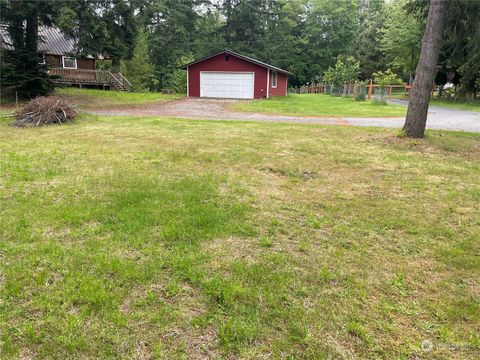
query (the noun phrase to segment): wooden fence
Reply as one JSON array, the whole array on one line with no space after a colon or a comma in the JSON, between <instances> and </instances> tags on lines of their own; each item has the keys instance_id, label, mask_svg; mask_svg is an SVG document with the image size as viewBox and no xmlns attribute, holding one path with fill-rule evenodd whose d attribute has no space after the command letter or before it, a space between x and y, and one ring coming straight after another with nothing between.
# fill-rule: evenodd
<instances>
[{"instance_id":1,"label":"wooden fence","mask_svg":"<svg viewBox=\"0 0 480 360\"><path fill-rule=\"evenodd\" d=\"M366 89L366 96L371 99L375 89L383 88L385 92L384 96L392 96L394 89L403 89L403 94L405 97L409 97L411 92L412 86L411 84L393 85L384 85L383 87L370 81L368 85L356 83L352 84L346 84L342 86L336 87L335 93L340 94L345 94L351 95L355 97L359 91L363 91L363 89ZM295 93L330 93L333 85L319 84L314 84L307 86L299 87L295 88Z\"/></svg>"}]
</instances>

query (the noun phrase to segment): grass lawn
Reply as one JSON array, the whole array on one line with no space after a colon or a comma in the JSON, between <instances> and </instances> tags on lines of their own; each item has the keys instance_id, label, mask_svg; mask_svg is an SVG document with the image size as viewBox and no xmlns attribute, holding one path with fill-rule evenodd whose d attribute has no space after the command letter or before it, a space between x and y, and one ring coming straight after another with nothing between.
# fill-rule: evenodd
<instances>
[{"instance_id":1,"label":"grass lawn","mask_svg":"<svg viewBox=\"0 0 480 360\"><path fill-rule=\"evenodd\" d=\"M272 98L238 103L233 105L235 109L243 111L280 114L288 115L311 116L342 117L383 117L404 116L406 113L406 108L402 106L392 104L384 105L377 105L370 101L355 101L350 98L335 97L321 94L291 94L285 97L272 97Z\"/></svg>"},{"instance_id":2,"label":"grass lawn","mask_svg":"<svg viewBox=\"0 0 480 360\"><path fill-rule=\"evenodd\" d=\"M112 107L125 106L139 105L162 101L166 101L175 99L180 97L183 95L154 93L139 93L115 91L88 89L82 89L70 87L56 89L56 94L65 98L74 104L78 104L82 107L89 109L95 109Z\"/></svg>"},{"instance_id":3,"label":"grass lawn","mask_svg":"<svg viewBox=\"0 0 480 360\"><path fill-rule=\"evenodd\" d=\"M85 117L72 124L32 129L12 128L3 120L0 125L0 220L0 352L2 358L112 359L117 358L296 358L474 359L480 356L480 136L466 133L429 132L426 140L397 139L391 129L139 118ZM419 347L425 338L433 342L433 351L426 354ZM286 101L304 101L294 96Z\"/></svg>"},{"instance_id":4,"label":"grass lawn","mask_svg":"<svg viewBox=\"0 0 480 360\"><path fill-rule=\"evenodd\" d=\"M5 108L7 107L0 107L0 117L5 116L11 114L15 111L15 108L13 107Z\"/></svg>"},{"instance_id":5,"label":"grass lawn","mask_svg":"<svg viewBox=\"0 0 480 360\"><path fill-rule=\"evenodd\" d=\"M456 109L463 110L480 112L480 102L471 103L459 102L455 102L435 99L431 99L430 104L430 105L441 106ZM410 99L402 94L397 94L389 97L392 98L399 99L407 101Z\"/></svg>"},{"instance_id":6,"label":"grass lawn","mask_svg":"<svg viewBox=\"0 0 480 360\"><path fill-rule=\"evenodd\" d=\"M470 111L480 112L480 102L473 103L457 102L453 102L441 100L434 99L431 101L431 105L441 106L451 108Z\"/></svg>"}]
</instances>

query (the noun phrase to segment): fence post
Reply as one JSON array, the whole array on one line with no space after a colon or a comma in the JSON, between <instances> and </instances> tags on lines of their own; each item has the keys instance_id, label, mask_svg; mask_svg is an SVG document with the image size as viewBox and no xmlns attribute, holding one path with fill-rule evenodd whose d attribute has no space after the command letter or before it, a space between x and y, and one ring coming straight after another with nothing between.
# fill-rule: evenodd
<instances>
[{"instance_id":1,"label":"fence post","mask_svg":"<svg viewBox=\"0 0 480 360\"><path fill-rule=\"evenodd\" d=\"M353 97L356 98L357 94L357 81L355 80L353 91Z\"/></svg>"},{"instance_id":2,"label":"fence post","mask_svg":"<svg viewBox=\"0 0 480 360\"><path fill-rule=\"evenodd\" d=\"M369 84L368 91L368 99L370 100L372 96L373 84L373 79L371 79Z\"/></svg>"}]
</instances>

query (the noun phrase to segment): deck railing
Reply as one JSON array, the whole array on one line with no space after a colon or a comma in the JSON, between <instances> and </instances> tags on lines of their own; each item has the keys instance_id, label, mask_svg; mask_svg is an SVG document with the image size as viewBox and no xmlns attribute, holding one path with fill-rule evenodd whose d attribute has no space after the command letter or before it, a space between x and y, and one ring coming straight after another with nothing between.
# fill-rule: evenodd
<instances>
[{"instance_id":1,"label":"deck railing","mask_svg":"<svg viewBox=\"0 0 480 360\"><path fill-rule=\"evenodd\" d=\"M132 85L121 73L117 73L114 75L111 71L97 70L79 69L57 68L49 68L49 74L54 76L53 81L59 83L70 83L90 85L106 85L119 90L131 90Z\"/></svg>"}]
</instances>

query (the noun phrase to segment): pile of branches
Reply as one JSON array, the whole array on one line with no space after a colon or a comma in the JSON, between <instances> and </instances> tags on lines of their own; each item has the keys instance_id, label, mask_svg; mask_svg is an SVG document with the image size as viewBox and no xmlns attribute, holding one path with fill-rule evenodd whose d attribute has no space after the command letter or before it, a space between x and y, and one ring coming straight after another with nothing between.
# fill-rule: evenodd
<instances>
[{"instance_id":1,"label":"pile of branches","mask_svg":"<svg viewBox=\"0 0 480 360\"><path fill-rule=\"evenodd\" d=\"M32 126L40 126L50 124L61 124L73 120L77 115L77 110L70 104L61 98L53 96L44 96L33 99L20 109L15 112L15 121L12 125L21 127Z\"/></svg>"}]
</instances>

